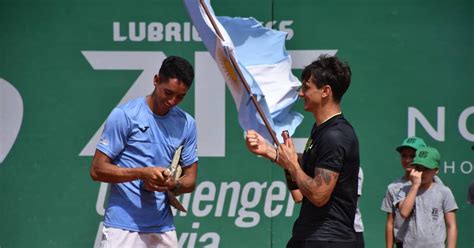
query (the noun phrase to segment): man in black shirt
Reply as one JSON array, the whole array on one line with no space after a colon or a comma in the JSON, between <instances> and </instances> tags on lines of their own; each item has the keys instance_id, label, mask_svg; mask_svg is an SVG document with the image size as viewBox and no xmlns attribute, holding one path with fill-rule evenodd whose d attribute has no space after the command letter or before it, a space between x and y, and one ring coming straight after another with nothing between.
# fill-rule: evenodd
<instances>
[{"instance_id":1,"label":"man in black shirt","mask_svg":"<svg viewBox=\"0 0 474 248\"><path fill-rule=\"evenodd\" d=\"M248 149L255 154L264 156L276 162L290 174L299 191L302 198L302 204L299 216L294 225L292 236L286 247L355 247L356 243L355 231L353 227L355 213L357 205L357 183L359 167L359 149L358 140L353 128L341 113L340 103L344 94L350 85L351 75L350 67L335 57L321 56L318 60L314 61L303 70L302 77L303 84L298 95L304 99L304 109L312 113L316 121L313 127L302 157L298 157L291 139L287 134L283 133L284 144L276 148L267 143L261 135L252 130L247 131L246 140Z\"/></svg>"}]
</instances>

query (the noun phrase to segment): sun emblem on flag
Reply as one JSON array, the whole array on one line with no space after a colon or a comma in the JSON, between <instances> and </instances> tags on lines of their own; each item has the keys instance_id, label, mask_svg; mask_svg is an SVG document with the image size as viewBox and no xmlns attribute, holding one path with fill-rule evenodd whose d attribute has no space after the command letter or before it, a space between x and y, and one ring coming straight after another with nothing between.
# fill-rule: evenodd
<instances>
[{"instance_id":1,"label":"sun emblem on flag","mask_svg":"<svg viewBox=\"0 0 474 248\"><path fill-rule=\"evenodd\" d=\"M229 60L225 54L223 53L218 53L218 60L222 62L221 63L217 63L223 68L223 72L227 75L224 75L233 81L231 82L236 82L237 80L237 76L235 71Z\"/></svg>"}]
</instances>

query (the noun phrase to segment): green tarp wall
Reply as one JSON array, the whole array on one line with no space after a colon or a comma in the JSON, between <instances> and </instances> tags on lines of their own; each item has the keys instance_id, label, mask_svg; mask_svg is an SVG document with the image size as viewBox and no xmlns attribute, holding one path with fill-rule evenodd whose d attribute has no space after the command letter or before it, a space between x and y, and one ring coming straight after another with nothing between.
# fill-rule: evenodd
<instances>
[{"instance_id":1,"label":"green tarp wall","mask_svg":"<svg viewBox=\"0 0 474 248\"><path fill-rule=\"evenodd\" d=\"M194 194L181 198L190 211L187 215L177 214L176 221L181 247L283 247L290 236L292 225L300 209L290 199L285 187L282 170L266 160L253 156L246 150L233 101L214 63L193 30L181 1L161 0L95 0L42 0L0 0L0 247L93 247L102 218L106 185L91 181L89 174L90 162L101 126L114 106L125 100L151 92L153 75L166 55L180 55L192 62L196 69L196 80L182 107L196 117L199 130L199 186ZM214 0L213 6L217 15L252 16L274 28L290 32L286 45L294 60L294 74L299 75L303 66L322 53L336 54L351 63L353 74L352 84L343 102L343 112L353 124L360 140L361 162L366 176L360 205L364 222L367 247L383 247L385 215L379 208L387 184L403 173L395 147L408 135L416 134L441 151L442 163L439 175L452 190L459 206L457 214L459 234L458 247L473 247L473 206L466 203L468 185L473 180L474 160L474 106L473 1L367 0L354 1L286 0ZM313 122L313 116L305 112L305 120L294 135L301 145L309 133ZM294 108L303 113L301 101Z\"/></svg>"}]
</instances>

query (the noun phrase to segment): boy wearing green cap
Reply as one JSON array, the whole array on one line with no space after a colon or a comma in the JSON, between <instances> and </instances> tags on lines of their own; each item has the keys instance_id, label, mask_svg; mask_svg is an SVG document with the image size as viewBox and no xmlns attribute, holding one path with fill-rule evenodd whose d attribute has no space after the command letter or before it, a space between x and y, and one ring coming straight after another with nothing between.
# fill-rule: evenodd
<instances>
[{"instance_id":1,"label":"boy wearing green cap","mask_svg":"<svg viewBox=\"0 0 474 248\"><path fill-rule=\"evenodd\" d=\"M417 150L415 160L411 163L412 169L410 172L411 185L406 185L401 189L393 204L399 208L401 216L406 219L407 228L405 233L398 232L398 235L404 235L403 248L409 248L413 247L420 248L437 248L445 247L445 242L447 239L447 247L452 248L456 247L457 235L457 229L455 213L458 208L451 190L446 186L436 183L433 180L438 171L440 160L440 154L435 148L429 147L425 147Z\"/></svg>"},{"instance_id":2,"label":"boy wearing green cap","mask_svg":"<svg viewBox=\"0 0 474 248\"><path fill-rule=\"evenodd\" d=\"M393 204L394 200L404 185L410 185L410 173L411 169L410 165L413 160L418 149L426 146L425 142L420 138L413 136L406 139L396 149L400 154L400 162L405 171L404 175L398 178L388 185L381 207L382 211L387 212L386 229L385 236L386 244L386 248L393 248L395 242L397 248L401 248L403 243L403 236L397 235L400 229L406 229L406 226L402 224L405 220L401 217L398 209ZM400 239L393 239L398 236ZM406 231L402 230L402 234Z\"/></svg>"}]
</instances>

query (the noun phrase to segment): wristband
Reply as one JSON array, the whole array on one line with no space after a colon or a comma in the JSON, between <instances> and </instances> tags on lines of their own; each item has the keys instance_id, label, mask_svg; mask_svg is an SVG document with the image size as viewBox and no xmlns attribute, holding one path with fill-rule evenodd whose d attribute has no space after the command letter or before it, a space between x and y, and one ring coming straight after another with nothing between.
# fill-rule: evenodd
<instances>
[{"instance_id":1,"label":"wristband","mask_svg":"<svg viewBox=\"0 0 474 248\"><path fill-rule=\"evenodd\" d=\"M285 178L287 183L287 186L289 190L294 190L299 188L297 184L292 179L291 175L288 170L284 170L285 174Z\"/></svg>"}]
</instances>

